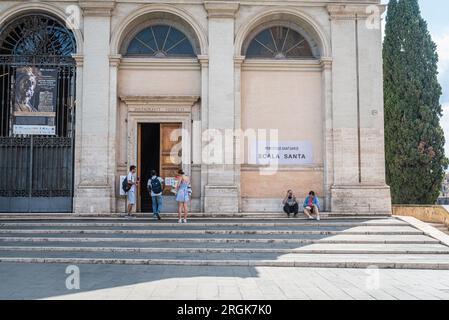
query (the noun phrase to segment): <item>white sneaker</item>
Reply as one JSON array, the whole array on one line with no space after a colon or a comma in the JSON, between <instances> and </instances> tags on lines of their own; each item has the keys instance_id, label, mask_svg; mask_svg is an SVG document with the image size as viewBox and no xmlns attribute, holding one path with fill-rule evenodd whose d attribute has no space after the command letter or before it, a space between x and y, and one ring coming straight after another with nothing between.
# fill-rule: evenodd
<instances>
[{"instance_id":1,"label":"white sneaker","mask_svg":"<svg viewBox=\"0 0 449 320\"><path fill-rule=\"evenodd\" d=\"M319 216L315 219L318 221L320 221L320 217Z\"/></svg>"},{"instance_id":2,"label":"white sneaker","mask_svg":"<svg viewBox=\"0 0 449 320\"><path fill-rule=\"evenodd\" d=\"M182 223L182 219L180 219L179 218L178 223Z\"/></svg>"},{"instance_id":3,"label":"white sneaker","mask_svg":"<svg viewBox=\"0 0 449 320\"><path fill-rule=\"evenodd\" d=\"M187 219L183 219L183 223L187 223Z\"/></svg>"}]
</instances>

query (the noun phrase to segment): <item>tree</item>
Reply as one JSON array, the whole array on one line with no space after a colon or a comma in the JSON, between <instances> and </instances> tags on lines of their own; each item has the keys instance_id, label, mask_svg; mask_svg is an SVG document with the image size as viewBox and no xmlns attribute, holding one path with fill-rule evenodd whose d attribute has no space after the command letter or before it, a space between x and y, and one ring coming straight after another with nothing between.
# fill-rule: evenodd
<instances>
[{"instance_id":1,"label":"tree","mask_svg":"<svg viewBox=\"0 0 449 320\"><path fill-rule=\"evenodd\" d=\"M442 90L437 78L438 73L437 69L438 57L435 44L432 40L425 21L421 16L417 0L391 0L388 9L383 50L384 78L385 132L387 182L391 188L393 203L400 204L434 204L439 194L440 187L449 162L444 153L444 134L440 124L442 113L440 102Z\"/></svg>"}]
</instances>

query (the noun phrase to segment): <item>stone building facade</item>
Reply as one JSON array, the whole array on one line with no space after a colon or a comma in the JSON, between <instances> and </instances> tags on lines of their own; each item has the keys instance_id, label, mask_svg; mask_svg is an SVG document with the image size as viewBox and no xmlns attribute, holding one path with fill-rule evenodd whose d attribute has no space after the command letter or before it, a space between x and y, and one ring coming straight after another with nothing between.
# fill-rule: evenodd
<instances>
[{"instance_id":1,"label":"stone building facade","mask_svg":"<svg viewBox=\"0 0 449 320\"><path fill-rule=\"evenodd\" d=\"M93 212L123 212L126 200L120 194L120 177L126 174L131 163L138 165L138 175L144 183L147 171L153 167L170 179L181 166L191 177L193 191L191 211L210 212L276 212L281 209L280 202L288 189L293 189L300 199L313 189L320 197L324 211L339 213L383 214L391 212L390 190L385 181L383 98L380 15L385 9L378 0L238 0L232 1L198 0L89 0L0 1L0 37L14 21L28 15L44 15L69 28L76 45L71 55L76 69L74 104L73 200L70 210L76 213ZM274 129L280 145L304 146L306 161L279 162L274 173L261 173L265 165L251 160L255 144L251 132ZM226 137L226 130L245 134L241 140L234 134L221 152L208 153L212 143L211 132L220 137ZM182 163L169 163L170 151L177 142ZM144 210L145 187L142 183L137 210ZM166 211L174 211L174 201L167 195ZM244 149L242 161L236 161L235 150ZM180 132L179 137L170 139L174 132Z\"/></svg>"}]
</instances>

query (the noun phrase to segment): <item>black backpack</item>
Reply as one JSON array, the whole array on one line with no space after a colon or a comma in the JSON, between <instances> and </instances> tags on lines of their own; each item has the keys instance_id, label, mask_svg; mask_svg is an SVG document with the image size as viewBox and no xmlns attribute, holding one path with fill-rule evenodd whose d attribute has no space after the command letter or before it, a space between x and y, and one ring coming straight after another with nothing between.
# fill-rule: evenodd
<instances>
[{"instance_id":1,"label":"black backpack","mask_svg":"<svg viewBox=\"0 0 449 320\"><path fill-rule=\"evenodd\" d=\"M127 176L123 181L122 184L122 188L125 193L129 191L131 189L131 185L128 182Z\"/></svg>"},{"instance_id":2,"label":"black backpack","mask_svg":"<svg viewBox=\"0 0 449 320\"><path fill-rule=\"evenodd\" d=\"M162 192L162 186L160 181L158 177L153 179L151 177L150 182L151 190L152 190L154 194L158 194Z\"/></svg>"}]
</instances>

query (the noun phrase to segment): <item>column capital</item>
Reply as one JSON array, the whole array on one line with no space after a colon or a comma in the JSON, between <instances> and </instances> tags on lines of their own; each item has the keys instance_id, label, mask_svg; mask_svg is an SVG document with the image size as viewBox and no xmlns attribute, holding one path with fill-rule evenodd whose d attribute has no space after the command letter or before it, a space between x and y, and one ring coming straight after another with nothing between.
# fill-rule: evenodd
<instances>
[{"instance_id":1,"label":"column capital","mask_svg":"<svg viewBox=\"0 0 449 320\"><path fill-rule=\"evenodd\" d=\"M82 8L84 17L85 16L100 16L109 17L111 16L116 4L116 0L80 0L78 5Z\"/></svg>"},{"instance_id":2,"label":"column capital","mask_svg":"<svg viewBox=\"0 0 449 320\"><path fill-rule=\"evenodd\" d=\"M208 67L209 63L209 56L207 55L198 55L197 57L198 61L202 67Z\"/></svg>"},{"instance_id":3,"label":"column capital","mask_svg":"<svg viewBox=\"0 0 449 320\"><path fill-rule=\"evenodd\" d=\"M246 57L245 56L241 56L241 55L239 56L235 56L234 58L234 62L236 66L241 66L243 63Z\"/></svg>"},{"instance_id":4,"label":"column capital","mask_svg":"<svg viewBox=\"0 0 449 320\"><path fill-rule=\"evenodd\" d=\"M114 54L116 55L109 55L109 62L111 67L118 67L119 63L120 64L122 57L122 55L118 54Z\"/></svg>"},{"instance_id":5,"label":"column capital","mask_svg":"<svg viewBox=\"0 0 449 320\"><path fill-rule=\"evenodd\" d=\"M364 5L354 4L348 5L336 4L332 4L327 6L327 10L332 20L346 20L365 19L373 15L380 17L384 13L386 9L386 5L374 5L376 4Z\"/></svg>"},{"instance_id":6,"label":"column capital","mask_svg":"<svg viewBox=\"0 0 449 320\"><path fill-rule=\"evenodd\" d=\"M84 59L84 55L80 54L72 54L72 58L75 60L77 68L78 67L82 67L83 65Z\"/></svg>"},{"instance_id":7,"label":"column capital","mask_svg":"<svg viewBox=\"0 0 449 320\"><path fill-rule=\"evenodd\" d=\"M208 17L211 18L231 18L233 19L239 8L239 3L228 1L207 1L203 4L208 13Z\"/></svg>"},{"instance_id":8,"label":"column capital","mask_svg":"<svg viewBox=\"0 0 449 320\"><path fill-rule=\"evenodd\" d=\"M323 69L327 69L331 67L332 67L333 59L330 57L322 57L320 60L320 64Z\"/></svg>"}]
</instances>

